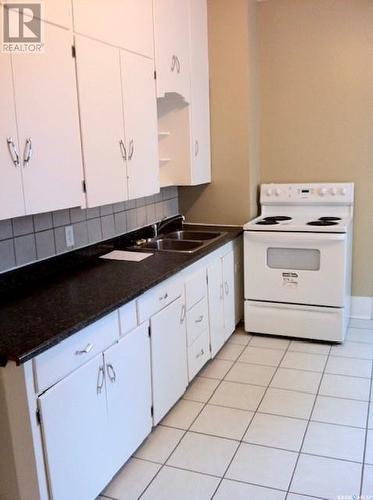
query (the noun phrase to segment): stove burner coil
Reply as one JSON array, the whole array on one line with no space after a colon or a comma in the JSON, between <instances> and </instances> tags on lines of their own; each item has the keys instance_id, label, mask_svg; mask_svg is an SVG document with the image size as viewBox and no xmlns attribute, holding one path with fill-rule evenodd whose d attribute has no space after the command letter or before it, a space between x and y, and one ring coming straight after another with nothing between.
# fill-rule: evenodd
<instances>
[{"instance_id":1,"label":"stove burner coil","mask_svg":"<svg viewBox=\"0 0 373 500\"><path fill-rule=\"evenodd\" d=\"M321 217L317 220L324 221L329 221L327 222L333 221L331 222L335 221L339 221L343 220L339 217L331 216L324 216L326 217Z\"/></svg>"},{"instance_id":2,"label":"stove burner coil","mask_svg":"<svg viewBox=\"0 0 373 500\"><path fill-rule=\"evenodd\" d=\"M257 222L255 223L258 225L277 225L279 224L276 220L272 219L264 219Z\"/></svg>"},{"instance_id":3,"label":"stove burner coil","mask_svg":"<svg viewBox=\"0 0 373 500\"><path fill-rule=\"evenodd\" d=\"M311 221L307 223L307 225L314 226L334 226L339 224L337 223L327 219L328 220L321 220Z\"/></svg>"},{"instance_id":4,"label":"stove burner coil","mask_svg":"<svg viewBox=\"0 0 373 500\"><path fill-rule=\"evenodd\" d=\"M272 221L277 222L284 221L288 221L292 220L292 217L286 216L269 216L262 219L265 221Z\"/></svg>"}]
</instances>

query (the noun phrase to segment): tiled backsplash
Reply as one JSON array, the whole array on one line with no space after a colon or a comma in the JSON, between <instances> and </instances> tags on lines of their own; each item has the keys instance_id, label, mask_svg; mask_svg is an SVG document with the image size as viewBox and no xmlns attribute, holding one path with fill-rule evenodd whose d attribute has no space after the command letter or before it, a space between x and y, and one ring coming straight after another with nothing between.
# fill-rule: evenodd
<instances>
[{"instance_id":1,"label":"tiled backsplash","mask_svg":"<svg viewBox=\"0 0 373 500\"><path fill-rule=\"evenodd\" d=\"M0 272L4 271L81 247L114 237L155 222L167 216L178 214L178 192L176 187L162 188L160 193L143 198L90 209L73 208L54 212L22 217L0 221ZM65 226L73 226L75 245L69 248L66 247Z\"/></svg>"}]
</instances>

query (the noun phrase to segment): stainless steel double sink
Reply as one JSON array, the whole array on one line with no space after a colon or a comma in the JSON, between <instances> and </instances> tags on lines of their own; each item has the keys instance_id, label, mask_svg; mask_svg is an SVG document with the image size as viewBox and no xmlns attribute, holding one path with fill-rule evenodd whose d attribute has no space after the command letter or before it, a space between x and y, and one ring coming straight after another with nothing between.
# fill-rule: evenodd
<instances>
[{"instance_id":1,"label":"stainless steel double sink","mask_svg":"<svg viewBox=\"0 0 373 500\"><path fill-rule=\"evenodd\" d=\"M202 248L223 237L227 233L226 232L194 230L181 230L163 234L132 247L134 249L143 249L167 252L192 253Z\"/></svg>"}]
</instances>

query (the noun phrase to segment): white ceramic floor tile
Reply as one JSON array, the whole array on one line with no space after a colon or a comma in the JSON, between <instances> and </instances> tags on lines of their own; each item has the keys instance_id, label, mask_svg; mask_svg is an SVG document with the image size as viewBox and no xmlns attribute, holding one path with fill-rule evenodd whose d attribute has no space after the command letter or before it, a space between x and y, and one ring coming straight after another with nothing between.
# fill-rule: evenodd
<instances>
[{"instance_id":1,"label":"white ceramic floor tile","mask_svg":"<svg viewBox=\"0 0 373 500\"><path fill-rule=\"evenodd\" d=\"M274 377L270 385L273 387L312 393L316 394L319 386L322 374L318 372L310 372L298 370L283 368L279 368Z\"/></svg>"},{"instance_id":2,"label":"white ceramic floor tile","mask_svg":"<svg viewBox=\"0 0 373 500\"><path fill-rule=\"evenodd\" d=\"M286 350L290 343L291 342L285 339L267 336L263 336L255 335L252 339L249 346L256 347L270 348L275 349Z\"/></svg>"},{"instance_id":3,"label":"white ceramic floor tile","mask_svg":"<svg viewBox=\"0 0 373 500\"><path fill-rule=\"evenodd\" d=\"M163 464L177 445L184 433L184 431L177 429L160 426L157 426L148 437L140 448L136 452L134 455L135 457Z\"/></svg>"},{"instance_id":4,"label":"white ceramic floor tile","mask_svg":"<svg viewBox=\"0 0 373 500\"><path fill-rule=\"evenodd\" d=\"M307 421L293 418L257 413L253 419L243 439L245 442L289 450L292 451L299 451L307 425Z\"/></svg>"},{"instance_id":5,"label":"white ceramic floor tile","mask_svg":"<svg viewBox=\"0 0 373 500\"><path fill-rule=\"evenodd\" d=\"M235 344L245 346L251 341L252 336L248 333L243 330L241 330L237 329L234 334L232 334L228 341L229 344Z\"/></svg>"},{"instance_id":6,"label":"white ceramic floor tile","mask_svg":"<svg viewBox=\"0 0 373 500\"><path fill-rule=\"evenodd\" d=\"M204 475L193 472L177 469L165 466L154 480L141 498L149 500L205 500L210 499L219 482L218 478Z\"/></svg>"},{"instance_id":7,"label":"white ceramic floor tile","mask_svg":"<svg viewBox=\"0 0 373 500\"><path fill-rule=\"evenodd\" d=\"M226 478L251 483L258 485L286 490L288 488L297 458L297 453L258 446L243 443L240 447L229 468L226 474Z\"/></svg>"},{"instance_id":8,"label":"white ceramic floor tile","mask_svg":"<svg viewBox=\"0 0 373 500\"><path fill-rule=\"evenodd\" d=\"M326 364L327 356L319 354L312 354L300 352L287 352L284 358L281 363L280 367L286 368L315 371L318 372L322 372Z\"/></svg>"},{"instance_id":9,"label":"white ceramic floor tile","mask_svg":"<svg viewBox=\"0 0 373 500\"><path fill-rule=\"evenodd\" d=\"M276 368L275 367L250 364L237 362L228 373L225 377L225 380L236 382L246 383L255 385L259 385L267 387L270 382L272 377L275 372Z\"/></svg>"},{"instance_id":10,"label":"white ceramic floor tile","mask_svg":"<svg viewBox=\"0 0 373 500\"><path fill-rule=\"evenodd\" d=\"M317 497L314 497L299 495L291 493L290 492L286 498L286 500L318 500Z\"/></svg>"},{"instance_id":11,"label":"white ceramic floor tile","mask_svg":"<svg viewBox=\"0 0 373 500\"><path fill-rule=\"evenodd\" d=\"M369 429L373 429L373 403L370 403L369 418L368 423L368 427Z\"/></svg>"},{"instance_id":12,"label":"white ceramic floor tile","mask_svg":"<svg viewBox=\"0 0 373 500\"><path fill-rule=\"evenodd\" d=\"M214 500L285 500L286 494L287 493L263 487L256 486L235 481L224 479L218 489L214 496Z\"/></svg>"},{"instance_id":13,"label":"white ceramic floor tile","mask_svg":"<svg viewBox=\"0 0 373 500\"><path fill-rule=\"evenodd\" d=\"M184 399L191 400L204 403L208 401L215 390L219 384L220 381L215 379L210 379L202 377L196 377L188 388L183 397Z\"/></svg>"},{"instance_id":14,"label":"white ceramic floor tile","mask_svg":"<svg viewBox=\"0 0 373 500\"><path fill-rule=\"evenodd\" d=\"M254 414L248 411L229 408L219 406L207 405L192 426L191 429L193 431L232 439L241 440Z\"/></svg>"},{"instance_id":15,"label":"white ceramic floor tile","mask_svg":"<svg viewBox=\"0 0 373 500\"><path fill-rule=\"evenodd\" d=\"M296 340L292 341L289 347L289 351L294 352L301 352L313 354L319 354L326 355L329 353L331 346L330 344L311 342L313 341L302 341Z\"/></svg>"},{"instance_id":16,"label":"white ceramic floor tile","mask_svg":"<svg viewBox=\"0 0 373 500\"><path fill-rule=\"evenodd\" d=\"M365 428L366 426L368 403L364 402L345 399L332 398L323 396L318 396L314 408L311 419L315 421L319 421L329 423Z\"/></svg>"},{"instance_id":17,"label":"white ceramic floor tile","mask_svg":"<svg viewBox=\"0 0 373 500\"><path fill-rule=\"evenodd\" d=\"M365 430L351 427L315 422L310 422L306 435L302 452L340 459L362 462L363 458L365 439Z\"/></svg>"},{"instance_id":18,"label":"white ceramic floor tile","mask_svg":"<svg viewBox=\"0 0 373 500\"><path fill-rule=\"evenodd\" d=\"M308 419L311 413L311 412L315 397L314 395L303 393L279 389L269 388L259 408L260 412L292 417L303 419Z\"/></svg>"},{"instance_id":19,"label":"white ceramic floor tile","mask_svg":"<svg viewBox=\"0 0 373 500\"><path fill-rule=\"evenodd\" d=\"M373 361L360 359L342 357L330 356L327 363L325 371L326 373L330 373L351 376L360 377L371 378L372 362Z\"/></svg>"},{"instance_id":20,"label":"white ceramic floor tile","mask_svg":"<svg viewBox=\"0 0 373 500\"><path fill-rule=\"evenodd\" d=\"M321 383L319 394L325 396L331 396L349 399L353 399L365 401L369 401L370 381L371 380L362 378L350 377L342 375L325 374Z\"/></svg>"},{"instance_id":21,"label":"white ceramic floor tile","mask_svg":"<svg viewBox=\"0 0 373 500\"><path fill-rule=\"evenodd\" d=\"M237 360L237 359L244 349L246 347L243 345L232 343L228 343L223 346L223 347L218 353L216 357L216 359L220 359L229 361L233 361Z\"/></svg>"},{"instance_id":22,"label":"white ceramic floor tile","mask_svg":"<svg viewBox=\"0 0 373 500\"><path fill-rule=\"evenodd\" d=\"M371 497L373 497L373 466L367 464L364 468L364 473L363 482L362 493L366 498L366 500L367 500Z\"/></svg>"},{"instance_id":23,"label":"white ceramic floor tile","mask_svg":"<svg viewBox=\"0 0 373 500\"><path fill-rule=\"evenodd\" d=\"M297 493L336 500L339 497L358 497L360 490L361 470L362 466L355 463L332 459L312 456L302 454L299 459L291 486L289 491Z\"/></svg>"},{"instance_id":24,"label":"white ceramic floor tile","mask_svg":"<svg viewBox=\"0 0 373 500\"><path fill-rule=\"evenodd\" d=\"M353 328L350 327L348 331L346 340L350 342L355 342L368 343L373 344L373 329L369 329Z\"/></svg>"},{"instance_id":25,"label":"white ceramic floor tile","mask_svg":"<svg viewBox=\"0 0 373 500\"><path fill-rule=\"evenodd\" d=\"M204 404L199 402L182 399L174 406L162 421L160 424L181 429L188 429L199 413L203 409Z\"/></svg>"},{"instance_id":26,"label":"white ceramic floor tile","mask_svg":"<svg viewBox=\"0 0 373 500\"><path fill-rule=\"evenodd\" d=\"M373 320L351 318L349 326L351 327L372 329L373 331Z\"/></svg>"},{"instance_id":27,"label":"white ceramic floor tile","mask_svg":"<svg viewBox=\"0 0 373 500\"><path fill-rule=\"evenodd\" d=\"M238 446L236 441L189 432L185 436L166 464L185 469L218 476L222 477Z\"/></svg>"},{"instance_id":28,"label":"white ceramic floor tile","mask_svg":"<svg viewBox=\"0 0 373 500\"><path fill-rule=\"evenodd\" d=\"M349 357L355 358L366 359L373 360L373 344L366 344L355 342L345 342L344 344L340 344L332 346L330 355L334 356Z\"/></svg>"},{"instance_id":29,"label":"white ceramic floor tile","mask_svg":"<svg viewBox=\"0 0 373 500\"><path fill-rule=\"evenodd\" d=\"M223 381L214 394L210 401L211 404L246 410L255 411L257 408L266 389L261 387L252 385L237 383Z\"/></svg>"},{"instance_id":30,"label":"white ceramic floor tile","mask_svg":"<svg viewBox=\"0 0 373 500\"><path fill-rule=\"evenodd\" d=\"M373 430L368 430L366 443L366 447L365 462L371 465L373 465Z\"/></svg>"},{"instance_id":31,"label":"white ceramic floor tile","mask_svg":"<svg viewBox=\"0 0 373 500\"><path fill-rule=\"evenodd\" d=\"M199 376L214 379L223 379L233 365L234 362L220 359L214 359L208 363L204 369L200 372Z\"/></svg>"},{"instance_id":32,"label":"white ceramic floor tile","mask_svg":"<svg viewBox=\"0 0 373 500\"><path fill-rule=\"evenodd\" d=\"M246 348L241 355L239 359L240 362L270 366L278 366L284 354L284 351L276 349L263 348L255 347L251 347L251 342Z\"/></svg>"},{"instance_id":33,"label":"white ceramic floor tile","mask_svg":"<svg viewBox=\"0 0 373 500\"><path fill-rule=\"evenodd\" d=\"M160 469L161 465L146 461L132 458L119 472L102 494L106 496L114 498L118 500L132 500L139 497L149 483Z\"/></svg>"}]
</instances>

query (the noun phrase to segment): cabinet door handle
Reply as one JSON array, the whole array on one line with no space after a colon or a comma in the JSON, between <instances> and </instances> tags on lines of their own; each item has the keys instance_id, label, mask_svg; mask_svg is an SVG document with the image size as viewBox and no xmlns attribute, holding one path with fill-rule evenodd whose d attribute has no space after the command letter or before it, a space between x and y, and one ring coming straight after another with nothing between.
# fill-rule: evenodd
<instances>
[{"instance_id":1,"label":"cabinet door handle","mask_svg":"<svg viewBox=\"0 0 373 500\"><path fill-rule=\"evenodd\" d=\"M185 319L186 313L186 307L184 303L182 306L181 312L180 323L183 323Z\"/></svg>"},{"instance_id":2,"label":"cabinet door handle","mask_svg":"<svg viewBox=\"0 0 373 500\"><path fill-rule=\"evenodd\" d=\"M201 323L204 317L204 315L200 315L198 319L195 320L195 323Z\"/></svg>"},{"instance_id":3,"label":"cabinet door handle","mask_svg":"<svg viewBox=\"0 0 373 500\"><path fill-rule=\"evenodd\" d=\"M119 142L122 158L125 162L127 159L127 153L125 145L122 139Z\"/></svg>"},{"instance_id":4,"label":"cabinet door handle","mask_svg":"<svg viewBox=\"0 0 373 500\"><path fill-rule=\"evenodd\" d=\"M116 379L116 373L112 364L107 364L106 368L107 370L107 374L109 378L112 383L115 383Z\"/></svg>"},{"instance_id":5,"label":"cabinet door handle","mask_svg":"<svg viewBox=\"0 0 373 500\"><path fill-rule=\"evenodd\" d=\"M227 281L225 281L225 294L228 295L229 295L229 285Z\"/></svg>"},{"instance_id":6,"label":"cabinet door handle","mask_svg":"<svg viewBox=\"0 0 373 500\"><path fill-rule=\"evenodd\" d=\"M176 63L177 73L180 74L181 69L181 65L178 57L176 55Z\"/></svg>"},{"instance_id":7,"label":"cabinet door handle","mask_svg":"<svg viewBox=\"0 0 373 500\"><path fill-rule=\"evenodd\" d=\"M101 365L98 372L97 387L97 394L101 394L103 387L104 383L105 375L104 367L102 366Z\"/></svg>"},{"instance_id":8,"label":"cabinet door handle","mask_svg":"<svg viewBox=\"0 0 373 500\"><path fill-rule=\"evenodd\" d=\"M176 63L176 57L174 54L172 57L171 67L171 71L172 73L175 69Z\"/></svg>"},{"instance_id":9,"label":"cabinet door handle","mask_svg":"<svg viewBox=\"0 0 373 500\"><path fill-rule=\"evenodd\" d=\"M7 139L8 149L13 163L15 167L19 167L20 166L19 155L15 144L12 138L13 137L7 137Z\"/></svg>"},{"instance_id":10,"label":"cabinet door handle","mask_svg":"<svg viewBox=\"0 0 373 500\"><path fill-rule=\"evenodd\" d=\"M164 295L159 297L159 301L166 300L168 298L168 294L167 291Z\"/></svg>"},{"instance_id":11,"label":"cabinet door handle","mask_svg":"<svg viewBox=\"0 0 373 500\"><path fill-rule=\"evenodd\" d=\"M33 151L32 144L32 140L31 138L27 138L26 140L24 152L23 161L23 167L27 167L32 157Z\"/></svg>"},{"instance_id":12,"label":"cabinet door handle","mask_svg":"<svg viewBox=\"0 0 373 500\"><path fill-rule=\"evenodd\" d=\"M134 143L133 139L131 139L129 145L129 157L128 155L129 160L131 160L133 156L134 152Z\"/></svg>"},{"instance_id":13,"label":"cabinet door handle","mask_svg":"<svg viewBox=\"0 0 373 500\"><path fill-rule=\"evenodd\" d=\"M91 352L94 346L93 344L89 343L85 348L81 350L77 350L75 353L76 355L80 355L87 354Z\"/></svg>"},{"instance_id":14,"label":"cabinet door handle","mask_svg":"<svg viewBox=\"0 0 373 500\"><path fill-rule=\"evenodd\" d=\"M195 142L195 156L198 156L199 152L199 142L197 139Z\"/></svg>"},{"instance_id":15,"label":"cabinet door handle","mask_svg":"<svg viewBox=\"0 0 373 500\"><path fill-rule=\"evenodd\" d=\"M200 349L202 350L198 353L197 353L196 357L197 359L204 355L204 349Z\"/></svg>"}]
</instances>

